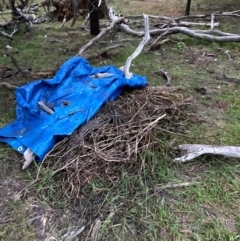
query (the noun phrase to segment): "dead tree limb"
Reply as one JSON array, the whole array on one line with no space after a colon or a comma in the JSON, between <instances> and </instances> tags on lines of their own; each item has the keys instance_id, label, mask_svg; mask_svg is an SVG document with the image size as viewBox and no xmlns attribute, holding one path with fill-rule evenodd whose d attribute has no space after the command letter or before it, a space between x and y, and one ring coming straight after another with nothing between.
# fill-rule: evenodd
<instances>
[{"instance_id":1,"label":"dead tree limb","mask_svg":"<svg viewBox=\"0 0 240 241\"><path fill-rule=\"evenodd\" d=\"M211 30L213 30L214 26L214 14L212 12L211 17Z\"/></svg>"},{"instance_id":2,"label":"dead tree limb","mask_svg":"<svg viewBox=\"0 0 240 241\"><path fill-rule=\"evenodd\" d=\"M217 30L196 30L190 29L186 27L172 27L168 28L167 26L167 28L151 30L149 32L151 36L158 36L166 32L168 36L169 35L181 33L193 38L201 39L209 41L222 42L240 42L240 35L228 33ZM144 36L144 32L142 31L138 32L138 31L131 30L129 26L128 28L123 28L127 31L126 32L134 35L139 37L143 37Z\"/></svg>"},{"instance_id":3,"label":"dead tree limb","mask_svg":"<svg viewBox=\"0 0 240 241\"><path fill-rule=\"evenodd\" d=\"M154 44L151 44L148 50L149 51L153 50L157 48L158 45L159 47L159 45L158 41L164 36L166 35L168 31L164 33L163 33L157 37L157 39L152 43Z\"/></svg>"},{"instance_id":4,"label":"dead tree limb","mask_svg":"<svg viewBox=\"0 0 240 241\"><path fill-rule=\"evenodd\" d=\"M146 32L138 32L131 29L125 22L127 22L125 17L122 17L122 22L118 24L118 26L117 27L122 30L126 32L139 37L143 37L145 33ZM113 10L111 7L109 10L109 17L112 22L117 21L115 20L119 19L119 17L115 15Z\"/></svg>"},{"instance_id":5,"label":"dead tree limb","mask_svg":"<svg viewBox=\"0 0 240 241\"><path fill-rule=\"evenodd\" d=\"M223 155L221 156L229 157L240 158L240 147L234 146L217 146L213 145L193 144L185 144L179 146L179 150L186 152L186 155L179 157L174 159L175 162L185 162L191 160L204 154Z\"/></svg>"},{"instance_id":6,"label":"dead tree limb","mask_svg":"<svg viewBox=\"0 0 240 241\"><path fill-rule=\"evenodd\" d=\"M23 155L24 157L24 162L22 168L22 170L25 170L34 160L34 153L28 148L27 148Z\"/></svg>"},{"instance_id":7,"label":"dead tree limb","mask_svg":"<svg viewBox=\"0 0 240 241\"><path fill-rule=\"evenodd\" d=\"M129 71L131 64L132 60L136 58L141 52L143 48L149 40L150 39L149 30L149 22L148 15L143 14L144 20L145 30L145 34L143 39L134 53L130 56L129 56L127 60L124 68L125 76L125 77L129 79L133 75Z\"/></svg>"},{"instance_id":8,"label":"dead tree limb","mask_svg":"<svg viewBox=\"0 0 240 241\"><path fill-rule=\"evenodd\" d=\"M240 34L235 34L223 32L218 30L214 30L214 27L219 26L214 21L215 16L231 16L240 17L239 10L234 12L226 13L217 13L205 15L201 15L187 16L176 18L172 18L164 16L148 16L153 19L168 21L159 29L150 30L150 36L158 36L166 32L168 36L169 35L181 33L193 38L202 39L209 41L222 42L240 42ZM188 18L204 18L206 17L211 17L211 22L207 24L205 22L204 25L210 25L210 30L204 30L190 29L187 27L181 25L187 24L183 22L179 22L180 20ZM130 28L127 24L122 23L117 26L121 29L126 32L135 36L141 37L145 36L143 31L136 31ZM118 17L113 14L109 14L111 21ZM113 12L112 8L109 13ZM131 18L131 15L126 17ZM133 16L136 17L141 17L139 16Z\"/></svg>"},{"instance_id":9,"label":"dead tree limb","mask_svg":"<svg viewBox=\"0 0 240 241\"><path fill-rule=\"evenodd\" d=\"M170 20L174 22L177 22L184 19L195 19L206 18L211 17L211 14L200 14L198 15L194 15L182 16L174 18L165 16L149 15L149 18L152 18L160 20ZM237 11L229 12L215 12L214 14L215 16L224 17L235 17L240 18L240 10L235 10ZM140 18L142 16L140 15L137 15L132 17L136 18ZM132 16L125 16L129 18Z\"/></svg>"},{"instance_id":10,"label":"dead tree limb","mask_svg":"<svg viewBox=\"0 0 240 241\"><path fill-rule=\"evenodd\" d=\"M166 71L163 69L161 69L156 73L160 73L167 81L166 87L167 86L171 86L172 78L170 74Z\"/></svg>"},{"instance_id":11,"label":"dead tree limb","mask_svg":"<svg viewBox=\"0 0 240 241\"><path fill-rule=\"evenodd\" d=\"M11 34L6 33L5 31L0 29L0 34L4 36L5 37L9 38L9 39L13 40L13 35L18 31L18 27L17 29L16 25L14 25L14 29Z\"/></svg>"},{"instance_id":12,"label":"dead tree limb","mask_svg":"<svg viewBox=\"0 0 240 241\"><path fill-rule=\"evenodd\" d=\"M10 90L14 90L19 87L17 87L17 86L9 84L10 83L4 82L0 82L0 87L3 87L1 86L5 87Z\"/></svg>"},{"instance_id":13,"label":"dead tree limb","mask_svg":"<svg viewBox=\"0 0 240 241\"><path fill-rule=\"evenodd\" d=\"M120 47L124 47L124 45L122 44L116 44L118 45L114 45L106 48L102 50L95 54L84 54L84 57L89 60L95 58L100 57L108 54L106 53L112 50Z\"/></svg>"},{"instance_id":14,"label":"dead tree limb","mask_svg":"<svg viewBox=\"0 0 240 241\"><path fill-rule=\"evenodd\" d=\"M20 66L18 63L18 62L14 56L12 55L14 54L7 52L9 53L4 53L11 58L13 64L19 72L21 72L23 75L24 76L26 77L26 73L25 72Z\"/></svg>"},{"instance_id":15,"label":"dead tree limb","mask_svg":"<svg viewBox=\"0 0 240 241\"><path fill-rule=\"evenodd\" d=\"M217 77L218 80L223 80L228 82L237 83L235 84L240 84L240 79L236 78L229 77L225 74L224 73L221 77Z\"/></svg>"},{"instance_id":16,"label":"dead tree limb","mask_svg":"<svg viewBox=\"0 0 240 241\"><path fill-rule=\"evenodd\" d=\"M117 19L116 19L112 22L110 26L102 30L96 37L91 40L85 45L81 48L78 54L79 55L83 55L84 51L85 51L97 41L103 36L107 33L112 29L113 29L115 25L122 21L124 18L122 17Z\"/></svg>"},{"instance_id":17,"label":"dead tree limb","mask_svg":"<svg viewBox=\"0 0 240 241\"><path fill-rule=\"evenodd\" d=\"M164 28L166 26L170 27L177 26L187 27L198 26L211 26L211 23L203 22L191 22L181 21L179 22L172 22L163 24ZM213 26L215 27L219 26L219 25L218 21L217 23L214 23ZM161 25L159 24L153 26L156 26L154 27Z\"/></svg>"}]
</instances>

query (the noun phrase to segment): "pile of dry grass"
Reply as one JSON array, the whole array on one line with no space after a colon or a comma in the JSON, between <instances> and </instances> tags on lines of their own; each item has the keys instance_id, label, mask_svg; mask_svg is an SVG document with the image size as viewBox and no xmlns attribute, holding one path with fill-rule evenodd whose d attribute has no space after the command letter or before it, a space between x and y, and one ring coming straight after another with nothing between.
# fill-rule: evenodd
<instances>
[{"instance_id":1,"label":"pile of dry grass","mask_svg":"<svg viewBox=\"0 0 240 241\"><path fill-rule=\"evenodd\" d=\"M182 95L170 92L163 88L152 87L148 87L140 90L126 90L116 101L105 104L93 119L77 130L71 137L65 138L62 142L58 143L48 156L45 161L55 171L60 172L63 177L64 188L68 191L77 196L83 185L95 178L108 178L112 180L116 177L119 162L127 163L137 161L141 161L141 154L143 150L155 146L157 141L153 138L157 136L160 138L170 132L182 132L189 117L186 111L186 106L189 105L189 101L184 99Z\"/></svg>"}]
</instances>

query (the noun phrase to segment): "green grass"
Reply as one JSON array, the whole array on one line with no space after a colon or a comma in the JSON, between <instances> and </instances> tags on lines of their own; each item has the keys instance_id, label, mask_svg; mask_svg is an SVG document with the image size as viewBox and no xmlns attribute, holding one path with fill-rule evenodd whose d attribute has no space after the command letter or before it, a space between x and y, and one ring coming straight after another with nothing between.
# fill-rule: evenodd
<instances>
[{"instance_id":1,"label":"green grass","mask_svg":"<svg viewBox=\"0 0 240 241\"><path fill-rule=\"evenodd\" d=\"M91 240L91 233L96 219L102 220L95 240L146 240L213 241L238 241L240 237L240 212L239 205L240 166L238 160L216 156L202 156L191 162L183 164L173 163L172 159L178 154L175 148L178 144L192 143L240 145L240 129L239 125L240 111L239 86L215 79L223 73L230 77L240 78L238 65L239 61L240 48L238 43L218 43L192 39L177 35L172 37L175 41L164 44L155 52L143 52L134 60L130 71L147 77L150 85L165 85L166 81L154 72L164 69L170 73L173 79L173 86L182 86L186 89L180 93L187 97L193 96L194 100L189 109L204 120L187 128L186 137L175 134L160 136L156 136L157 149L143 151L140 163L118 164L118 170L113 181L104 176L94 179L85 184L79 192L80 200L64 189L63 177L65 172L55 173L50 167L33 165L25 172L21 171L21 157L4 144L0 144L0 222L0 235L2 240L42 240L51 236L59 239L70 230L76 230L85 225L85 229L79 236L79 240ZM23 28L12 41L0 37L1 55L5 52L4 47L8 44L19 53L14 54L21 66L43 71L57 68L68 58L75 55L81 47L90 40L90 36L79 31L66 28L58 29L59 23L54 23L53 27L47 28L52 24L48 23L36 28L27 36ZM141 39L136 39L122 48L109 53L109 58L100 58L90 61L95 66L111 64L123 66L128 56L133 53ZM5 89L0 89L0 128L15 118L15 101L13 92ZM89 48L88 53L93 53L106 46L99 44ZM1 65L13 67L10 58L1 58ZM197 86L207 88L207 95L202 95L194 90ZM233 54L234 60L230 62L223 52L228 49ZM236 24L231 22L222 28L229 31L235 28ZM187 187L170 187L170 184L179 184L189 182ZM207 57L203 62L199 60L208 53L216 53L215 57ZM114 39L122 35L118 31L109 35ZM226 103L226 107L220 109L215 105L220 102ZM174 146L169 148L169 142L176 138ZM52 39L64 40L58 43L52 43ZM10 79L11 84L20 79ZM165 5L158 11L164 11ZM125 33L121 38L128 38ZM46 219L48 224L43 226Z\"/></svg>"}]
</instances>

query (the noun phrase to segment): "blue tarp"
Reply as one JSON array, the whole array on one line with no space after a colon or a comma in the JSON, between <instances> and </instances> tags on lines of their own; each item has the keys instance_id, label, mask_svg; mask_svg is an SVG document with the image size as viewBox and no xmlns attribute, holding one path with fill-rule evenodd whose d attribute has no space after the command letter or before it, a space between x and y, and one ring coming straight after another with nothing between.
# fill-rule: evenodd
<instances>
[{"instance_id":1,"label":"blue tarp","mask_svg":"<svg viewBox=\"0 0 240 241\"><path fill-rule=\"evenodd\" d=\"M17 105L16 108L16 119L11 123L0 130L0 142L4 142L9 144L16 150L22 154L28 148L36 154L38 160L41 161L44 157L53 147L57 142L66 136L72 134L77 128L85 123L92 118L105 102L114 100L123 91L124 87L139 88L147 85L147 81L145 77L137 75L133 75L130 79L126 79L122 71L113 66L105 66L97 68L93 67L83 58L76 56L66 61L52 79L37 80L18 88L15 93ZM55 112L51 115L41 109L38 102L41 101ZM107 73L112 74L107 77L101 78L94 78L93 76L98 73Z\"/></svg>"}]
</instances>

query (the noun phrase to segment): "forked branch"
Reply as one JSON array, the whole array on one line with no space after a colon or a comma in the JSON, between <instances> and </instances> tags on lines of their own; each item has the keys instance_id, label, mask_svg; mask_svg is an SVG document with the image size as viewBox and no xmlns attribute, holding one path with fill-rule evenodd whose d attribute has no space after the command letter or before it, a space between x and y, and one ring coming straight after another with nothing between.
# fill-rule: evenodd
<instances>
[{"instance_id":1,"label":"forked branch","mask_svg":"<svg viewBox=\"0 0 240 241\"><path fill-rule=\"evenodd\" d=\"M129 79L133 75L129 71L131 64L132 60L136 58L141 52L143 48L149 40L150 39L149 30L149 22L148 15L143 14L145 26L145 34L143 39L140 43L138 47L135 51L131 56L129 56L127 60L124 68L125 76L125 77Z\"/></svg>"}]
</instances>

